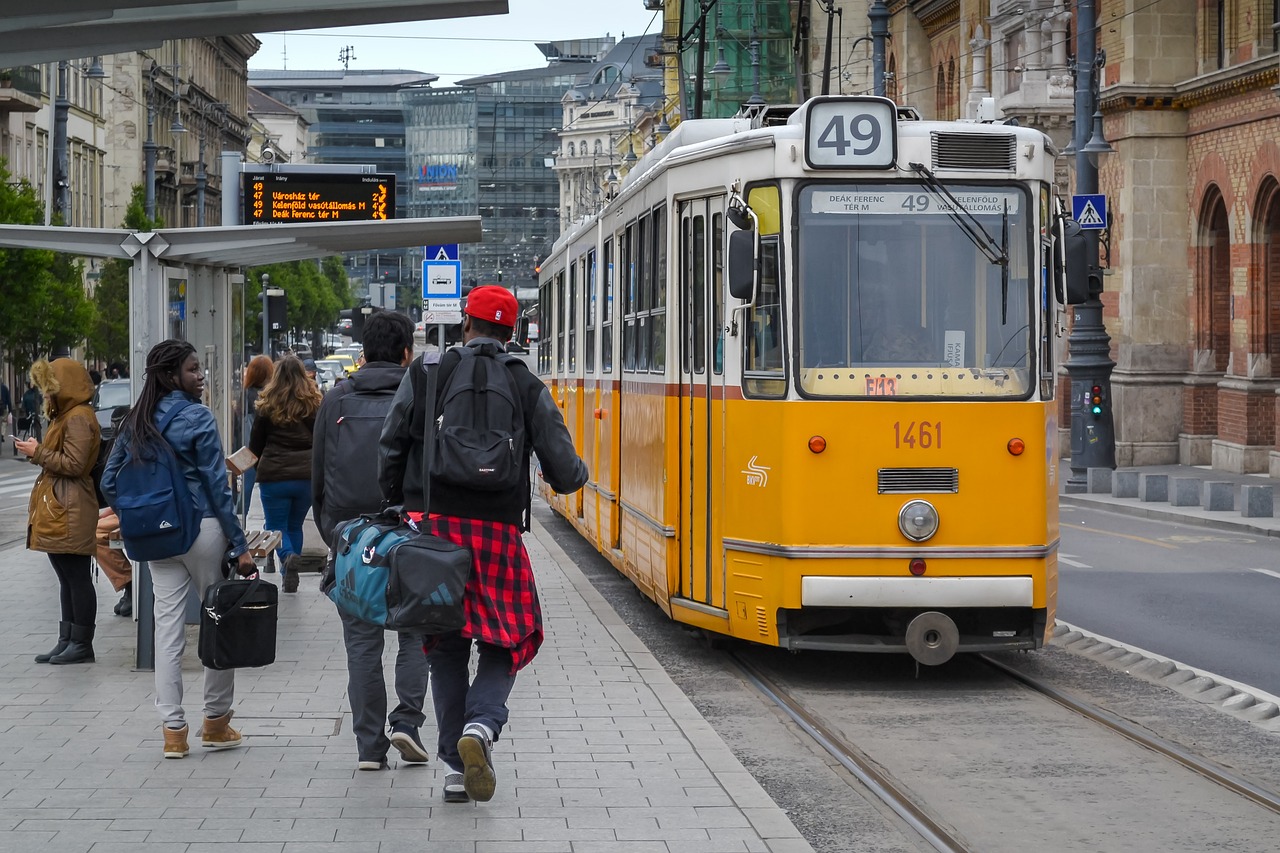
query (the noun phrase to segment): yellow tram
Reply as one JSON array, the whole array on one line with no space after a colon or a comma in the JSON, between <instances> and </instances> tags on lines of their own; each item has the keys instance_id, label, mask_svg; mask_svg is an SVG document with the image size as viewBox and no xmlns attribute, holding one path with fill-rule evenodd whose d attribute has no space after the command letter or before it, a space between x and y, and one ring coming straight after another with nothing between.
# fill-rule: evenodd
<instances>
[{"instance_id":1,"label":"yellow tram","mask_svg":"<svg viewBox=\"0 0 1280 853\"><path fill-rule=\"evenodd\" d=\"M1052 183L1055 151L1039 131L997 123L929 122L881 98L820 97L798 107L766 108L744 118L685 121L635 165L617 195L597 215L567 228L541 267L537 362L593 475L585 489L564 497L544 488L548 501L674 620L717 634L793 649L907 652L926 664L942 663L958 651L1038 649L1052 630L1056 600L1058 532L1054 354L1063 301L1063 220Z\"/></svg>"}]
</instances>

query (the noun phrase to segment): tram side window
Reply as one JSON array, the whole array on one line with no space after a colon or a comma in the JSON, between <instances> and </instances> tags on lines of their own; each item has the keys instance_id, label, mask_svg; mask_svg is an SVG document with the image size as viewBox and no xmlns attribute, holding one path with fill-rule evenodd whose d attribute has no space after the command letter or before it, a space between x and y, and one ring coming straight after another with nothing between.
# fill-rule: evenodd
<instances>
[{"instance_id":1,"label":"tram side window","mask_svg":"<svg viewBox=\"0 0 1280 853\"><path fill-rule=\"evenodd\" d=\"M539 289L539 303L538 316L541 323L539 334L537 357L538 371L540 375L546 375L550 373L550 334L549 323L551 316L550 294L551 288L549 283L543 283Z\"/></svg>"},{"instance_id":2,"label":"tram side window","mask_svg":"<svg viewBox=\"0 0 1280 853\"><path fill-rule=\"evenodd\" d=\"M598 319L597 304L597 278L596 253L594 249L587 253L586 265L587 273L584 282L586 313L584 330L585 346L584 358L586 373L594 372L596 362L595 353L596 332Z\"/></svg>"},{"instance_id":3,"label":"tram side window","mask_svg":"<svg viewBox=\"0 0 1280 853\"><path fill-rule=\"evenodd\" d=\"M568 300L566 306L568 335L567 340L567 351L568 369L570 373L576 372L576 345L577 341L576 334L577 330L576 319L578 302L577 298L578 272L579 262L575 260L569 264L569 283Z\"/></svg>"},{"instance_id":4,"label":"tram side window","mask_svg":"<svg viewBox=\"0 0 1280 853\"><path fill-rule=\"evenodd\" d=\"M706 273L706 262L705 220L703 216L695 216L692 220L692 304L691 308L692 332L692 369L695 374L702 374L705 369L706 329L705 299Z\"/></svg>"},{"instance_id":5,"label":"tram side window","mask_svg":"<svg viewBox=\"0 0 1280 853\"><path fill-rule=\"evenodd\" d=\"M639 219L637 235L638 239L634 246L634 259L637 269L637 298L633 308L636 319L636 352L634 369L638 371L648 370L650 365L650 332L651 326L649 312L653 302L653 264L652 241L652 219L646 214Z\"/></svg>"},{"instance_id":6,"label":"tram side window","mask_svg":"<svg viewBox=\"0 0 1280 853\"><path fill-rule=\"evenodd\" d=\"M724 326L723 284L725 231L724 224L724 214L716 213L712 218L711 250L712 254L712 264L711 297L712 307L711 318L714 347L713 354L713 370L716 375L723 374L724 348Z\"/></svg>"},{"instance_id":7,"label":"tram side window","mask_svg":"<svg viewBox=\"0 0 1280 853\"><path fill-rule=\"evenodd\" d=\"M755 301L746 319L744 391L756 396L778 397L785 394L784 362L782 353L783 335L778 241L775 236L761 239L759 285Z\"/></svg>"},{"instance_id":8,"label":"tram side window","mask_svg":"<svg viewBox=\"0 0 1280 853\"><path fill-rule=\"evenodd\" d=\"M623 308L622 312L624 320L623 335L623 370L627 372L636 370L636 321L635 316L637 297L637 287L635 254L638 224L633 222L628 227L620 239L619 249L624 279Z\"/></svg>"},{"instance_id":9,"label":"tram side window","mask_svg":"<svg viewBox=\"0 0 1280 853\"><path fill-rule=\"evenodd\" d=\"M652 281L653 289L649 303L651 322L649 333L649 367L652 372L664 373L666 366L667 245L666 218L666 207L660 207L654 210L652 218L652 251L649 265L652 271Z\"/></svg>"},{"instance_id":10,"label":"tram side window","mask_svg":"<svg viewBox=\"0 0 1280 853\"><path fill-rule=\"evenodd\" d=\"M604 293L602 305L601 350L601 365L604 373L609 374L613 372L614 291L615 273L612 238L604 240L602 269L604 274Z\"/></svg>"},{"instance_id":11,"label":"tram side window","mask_svg":"<svg viewBox=\"0 0 1280 853\"><path fill-rule=\"evenodd\" d=\"M563 270L556 274L555 283L556 332L556 369L559 374L563 374L565 370L565 325L561 312L565 303L565 274Z\"/></svg>"}]
</instances>

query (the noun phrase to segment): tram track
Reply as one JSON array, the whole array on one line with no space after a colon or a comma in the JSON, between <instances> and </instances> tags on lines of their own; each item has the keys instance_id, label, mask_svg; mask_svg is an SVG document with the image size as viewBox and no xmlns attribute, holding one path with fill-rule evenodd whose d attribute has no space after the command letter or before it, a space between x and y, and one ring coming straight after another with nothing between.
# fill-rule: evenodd
<instances>
[{"instance_id":1,"label":"tram track","mask_svg":"<svg viewBox=\"0 0 1280 853\"><path fill-rule=\"evenodd\" d=\"M783 712L801 731L815 742L921 839L928 848L945 853L987 849L966 836L962 828L946 823L947 807L935 808L926 797L913 790L910 778L899 778L890 766L883 764L840 732L841 722L829 720L806 703L801 691L783 685L784 678L774 678L739 649L725 652L747 683ZM1091 703L1078 698L987 655L973 655L973 659L1013 683L1067 711L1092 722L1101 729L1121 737L1172 764L1190 771L1275 816L1280 816L1280 794Z\"/></svg>"}]
</instances>

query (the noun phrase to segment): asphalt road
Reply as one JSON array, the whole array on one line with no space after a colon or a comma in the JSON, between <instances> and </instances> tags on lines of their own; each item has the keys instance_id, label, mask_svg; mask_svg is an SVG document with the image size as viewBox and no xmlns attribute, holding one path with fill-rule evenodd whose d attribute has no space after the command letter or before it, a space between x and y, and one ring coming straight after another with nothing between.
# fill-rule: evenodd
<instances>
[{"instance_id":1,"label":"asphalt road","mask_svg":"<svg viewBox=\"0 0 1280 853\"><path fill-rule=\"evenodd\" d=\"M1233 532L1129 517L1090 508L1063 505L1058 618L1076 626L1280 696L1280 666L1277 662L1275 626L1280 609L1280 551L1275 540Z\"/></svg>"}]
</instances>

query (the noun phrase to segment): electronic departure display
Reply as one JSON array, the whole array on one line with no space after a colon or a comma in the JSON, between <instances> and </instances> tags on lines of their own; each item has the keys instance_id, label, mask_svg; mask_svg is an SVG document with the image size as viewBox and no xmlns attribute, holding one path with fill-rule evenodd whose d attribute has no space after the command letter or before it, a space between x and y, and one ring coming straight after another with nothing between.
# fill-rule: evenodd
<instances>
[{"instance_id":1,"label":"electronic departure display","mask_svg":"<svg viewBox=\"0 0 1280 853\"><path fill-rule=\"evenodd\" d=\"M395 174L366 174L244 172L243 177L243 220L245 224L382 220L395 218Z\"/></svg>"}]
</instances>

